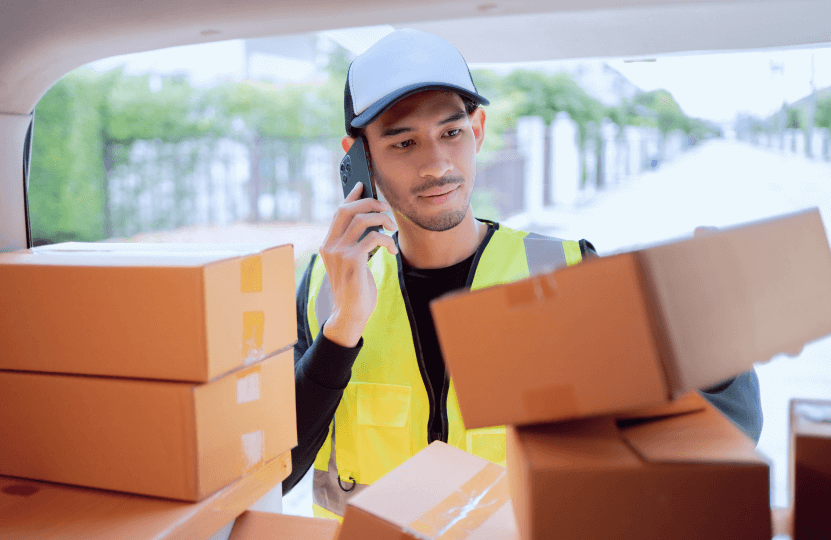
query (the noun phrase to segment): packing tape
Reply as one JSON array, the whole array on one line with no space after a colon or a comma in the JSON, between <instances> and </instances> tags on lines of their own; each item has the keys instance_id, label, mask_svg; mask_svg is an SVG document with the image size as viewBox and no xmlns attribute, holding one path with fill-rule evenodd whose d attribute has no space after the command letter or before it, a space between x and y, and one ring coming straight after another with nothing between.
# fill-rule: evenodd
<instances>
[{"instance_id":1,"label":"packing tape","mask_svg":"<svg viewBox=\"0 0 831 540\"><path fill-rule=\"evenodd\" d=\"M405 532L417 538L423 538L447 540L461 540L466 538L511 499L510 495L506 469L489 462L486 466L448 497L408 525Z\"/></svg>"},{"instance_id":2,"label":"packing tape","mask_svg":"<svg viewBox=\"0 0 831 540\"><path fill-rule=\"evenodd\" d=\"M241 264L241 293L254 293L262 291L262 257L259 255L254 255L242 259Z\"/></svg>"},{"instance_id":3,"label":"packing tape","mask_svg":"<svg viewBox=\"0 0 831 540\"><path fill-rule=\"evenodd\" d=\"M259 465L263 463L263 459L265 451L264 446L264 432L261 430L247 433L241 435L241 445L244 463L243 473L247 472Z\"/></svg>"},{"instance_id":4,"label":"packing tape","mask_svg":"<svg viewBox=\"0 0 831 540\"><path fill-rule=\"evenodd\" d=\"M576 393L573 384L558 384L531 390L525 392L522 397L523 404L526 414L533 418L552 417L552 413L556 411L557 418L565 418L579 415L580 409Z\"/></svg>"},{"instance_id":5,"label":"packing tape","mask_svg":"<svg viewBox=\"0 0 831 540\"><path fill-rule=\"evenodd\" d=\"M259 367L257 367L255 373L239 374L237 381L237 405L256 401L260 399L261 395L260 386L261 388L260 379Z\"/></svg>"},{"instance_id":6,"label":"packing tape","mask_svg":"<svg viewBox=\"0 0 831 540\"><path fill-rule=\"evenodd\" d=\"M263 355L264 315L264 311L251 311L243 313L243 325L242 350L243 364L247 365L260 359Z\"/></svg>"}]
</instances>

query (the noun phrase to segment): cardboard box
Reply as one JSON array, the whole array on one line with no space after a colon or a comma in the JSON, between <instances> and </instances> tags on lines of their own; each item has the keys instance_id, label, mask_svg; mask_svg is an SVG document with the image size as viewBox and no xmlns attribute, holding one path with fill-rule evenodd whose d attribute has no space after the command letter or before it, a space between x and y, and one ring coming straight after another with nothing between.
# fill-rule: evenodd
<instances>
[{"instance_id":1,"label":"cardboard box","mask_svg":"<svg viewBox=\"0 0 831 540\"><path fill-rule=\"evenodd\" d=\"M611 417L583 419L566 423L508 428L508 466L511 494L522 539L557 539L613 538L620 540L699 540L703 538L758 539L771 538L771 513L769 503L769 467L754 451L754 442L699 396L691 396L700 400L700 410L674 416L645 419L628 419L620 425Z\"/></svg>"},{"instance_id":2,"label":"cardboard box","mask_svg":"<svg viewBox=\"0 0 831 540\"><path fill-rule=\"evenodd\" d=\"M296 320L293 249L290 245L266 248L261 245L67 243L0 255L0 312L3 318L0 328L0 369L205 382L277 351L296 341Z\"/></svg>"},{"instance_id":3,"label":"cardboard box","mask_svg":"<svg viewBox=\"0 0 831 540\"><path fill-rule=\"evenodd\" d=\"M790 402L790 454L791 468L790 475L793 515L793 539L798 540L831 539L831 401L809 400L797 399Z\"/></svg>"},{"instance_id":4,"label":"cardboard box","mask_svg":"<svg viewBox=\"0 0 831 540\"><path fill-rule=\"evenodd\" d=\"M291 540L334 540L339 524L337 520L304 517L270 513L249 510L242 514L236 521L230 536L228 540L263 540L270 539Z\"/></svg>"},{"instance_id":5,"label":"cardboard box","mask_svg":"<svg viewBox=\"0 0 831 540\"><path fill-rule=\"evenodd\" d=\"M552 273L478 291L459 293L434 301L431 306L442 350L451 374L466 427L477 428L504 424L530 424L598 415L663 403L692 389L704 389L751 369L754 362L766 361L778 353L797 351L807 342L831 333L831 252L819 213L815 210L630 253L593 259Z\"/></svg>"},{"instance_id":6,"label":"cardboard box","mask_svg":"<svg viewBox=\"0 0 831 540\"><path fill-rule=\"evenodd\" d=\"M0 537L4 540L34 540L57 539L109 540L116 539L190 540L210 538L285 479L291 472L291 453L286 452L198 503L192 503L26 480L0 476Z\"/></svg>"},{"instance_id":7,"label":"cardboard box","mask_svg":"<svg viewBox=\"0 0 831 540\"><path fill-rule=\"evenodd\" d=\"M441 442L435 442L349 500L337 540L429 540L433 539L500 540L516 540L518 535L509 497L506 469Z\"/></svg>"},{"instance_id":8,"label":"cardboard box","mask_svg":"<svg viewBox=\"0 0 831 540\"><path fill-rule=\"evenodd\" d=\"M293 349L288 349L280 354L202 385L187 383L0 371L0 474L96 488L191 501L199 500L236 480L249 471L293 448L297 442L295 403Z\"/></svg>"}]
</instances>

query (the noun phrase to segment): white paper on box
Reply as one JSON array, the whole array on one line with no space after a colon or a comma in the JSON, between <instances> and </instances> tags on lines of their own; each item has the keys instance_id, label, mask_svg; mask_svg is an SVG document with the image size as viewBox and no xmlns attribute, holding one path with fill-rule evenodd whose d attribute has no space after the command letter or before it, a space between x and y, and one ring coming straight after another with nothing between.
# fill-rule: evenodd
<instances>
[{"instance_id":1,"label":"white paper on box","mask_svg":"<svg viewBox=\"0 0 831 540\"><path fill-rule=\"evenodd\" d=\"M253 373L237 380L237 404L243 404L259 400L261 395L260 390L260 378L259 373Z\"/></svg>"}]
</instances>

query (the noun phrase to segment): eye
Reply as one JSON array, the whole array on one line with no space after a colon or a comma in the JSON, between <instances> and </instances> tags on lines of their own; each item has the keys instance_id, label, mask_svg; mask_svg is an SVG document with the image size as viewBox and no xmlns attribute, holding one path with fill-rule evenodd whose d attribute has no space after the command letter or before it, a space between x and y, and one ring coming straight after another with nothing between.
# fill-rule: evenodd
<instances>
[{"instance_id":1,"label":"eye","mask_svg":"<svg viewBox=\"0 0 831 540\"><path fill-rule=\"evenodd\" d=\"M395 144L393 144L393 147L398 148L405 148L410 146L414 143L412 139L409 139Z\"/></svg>"},{"instance_id":2,"label":"eye","mask_svg":"<svg viewBox=\"0 0 831 540\"><path fill-rule=\"evenodd\" d=\"M460 134L462 130L458 128L456 128L448 131L446 134L449 137L455 137Z\"/></svg>"}]
</instances>

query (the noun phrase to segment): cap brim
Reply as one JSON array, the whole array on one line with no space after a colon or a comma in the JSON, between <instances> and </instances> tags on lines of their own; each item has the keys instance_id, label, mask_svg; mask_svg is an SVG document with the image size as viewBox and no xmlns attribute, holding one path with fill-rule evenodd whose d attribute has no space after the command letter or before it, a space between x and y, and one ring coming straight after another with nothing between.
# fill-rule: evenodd
<instances>
[{"instance_id":1,"label":"cap brim","mask_svg":"<svg viewBox=\"0 0 831 540\"><path fill-rule=\"evenodd\" d=\"M391 93L374 103L351 121L350 125L355 128L363 128L367 126L386 110L400 100L408 96L422 91L433 90L448 90L460 94L473 100L482 105L489 105L489 101L478 94L461 87L444 83L431 83L427 82L410 85L399 89Z\"/></svg>"}]
</instances>

